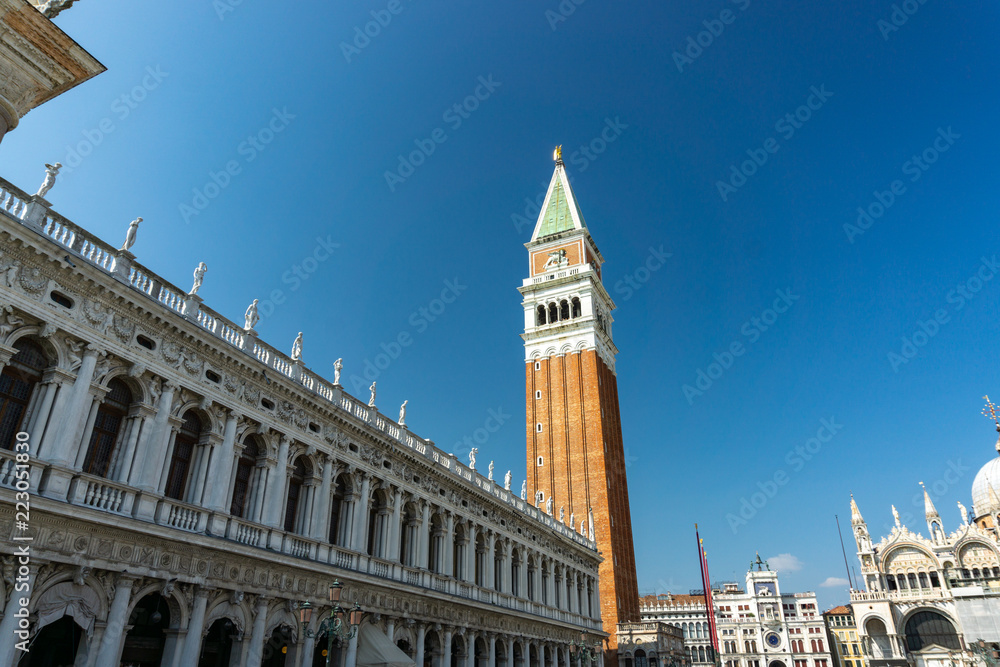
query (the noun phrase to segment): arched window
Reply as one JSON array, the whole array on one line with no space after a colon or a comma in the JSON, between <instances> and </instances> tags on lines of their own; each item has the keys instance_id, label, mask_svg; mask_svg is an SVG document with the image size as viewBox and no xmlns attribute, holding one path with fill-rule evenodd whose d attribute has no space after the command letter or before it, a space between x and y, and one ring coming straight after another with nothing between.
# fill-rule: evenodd
<instances>
[{"instance_id":1,"label":"arched window","mask_svg":"<svg viewBox=\"0 0 1000 667\"><path fill-rule=\"evenodd\" d=\"M347 533L346 526L341 525L346 517L342 516L346 514L344 504L346 496L349 494L349 489L345 475L339 475L336 481L331 503L329 530L328 539L331 544L342 546L347 546L344 543Z\"/></svg>"},{"instance_id":2,"label":"arched window","mask_svg":"<svg viewBox=\"0 0 1000 667\"><path fill-rule=\"evenodd\" d=\"M698 661L701 662L705 662L705 650L704 646L699 646L698 649Z\"/></svg>"},{"instance_id":3,"label":"arched window","mask_svg":"<svg viewBox=\"0 0 1000 667\"><path fill-rule=\"evenodd\" d=\"M300 456L295 463L288 485L287 498L285 510L284 527L284 531L291 532L295 531L300 498L307 471L304 462Z\"/></svg>"},{"instance_id":4,"label":"arched window","mask_svg":"<svg viewBox=\"0 0 1000 667\"><path fill-rule=\"evenodd\" d=\"M428 566L431 572L437 573L441 573L443 568L443 548L445 532L444 522L440 514L435 513L431 518L430 531L430 538L428 541Z\"/></svg>"},{"instance_id":5,"label":"arched window","mask_svg":"<svg viewBox=\"0 0 1000 667\"><path fill-rule=\"evenodd\" d=\"M560 320L570 320L570 309L569 304L567 300L562 300L560 303Z\"/></svg>"},{"instance_id":6,"label":"arched window","mask_svg":"<svg viewBox=\"0 0 1000 667\"><path fill-rule=\"evenodd\" d=\"M933 571L929 573L930 582L931 586L935 588L939 588L940 584L937 572Z\"/></svg>"},{"instance_id":7,"label":"arched window","mask_svg":"<svg viewBox=\"0 0 1000 667\"><path fill-rule=\"evenodd\" d=\"M916 576L913 572L907 574L908 587L912 590L914 590L918 588Z\"/></svg>"},{"instance_id":8,"label":"arched window","mask_svg":"<svg viewBox=\"0 0 1000 667\"><path fill-rule=\"evenodd\" d=\"M511 558L511 569L510 580L511 594L516 597L521 595L520 584L520 575L522 564L519 550L513 548Z\"/></svg>"},{"instance_id":9,"label":"arched window","mask_svg":"<svg viewBox=\"0 0 1000 667\"><path fill-rule=\"evenodd\" d=\"M822 638L817 640L818 652L821 652L820 653L824 652L824 647Z\"/></svg>"},{"instance_id":10,"label":"arched window","mask_svg":"<svg viewBox=\"0 0 1000 667\"><path fill-rule=\"evenodd\" d=\"M407 566L416 566L416 561L415 554L416 550L414 546L417 539L417 526L418 518L416 506L412 503L406 503L403 508L401 519L399 547L400 551L398 555L400 564Z\"/></svg>"},{"instance_id":11,"label":"arched window","mask_svg":"<svg viewBox=\"0 0 1000 667\"><path fill-rule=\"evenodd\" d=\"M248 518L249 510L249 502L251 494L253 478L257 462L260 456L260 451L258 447L256 438L250 438L247 442L238 461L237 466L230 511L233 516L241 518Z\"/></svg>"},{"instance_id":12,"label":"arched window","mask_svg":"<svg viewBox=\"0 0 1000 667\"><path fill-rule=\"evenodd\" d=\"M815 639L811 640L811 652L815 653L816 651L817 653L817 643Z\"/></svg>"},{"instance_id":13,"label":"arched window","mask_svg":"<svg viewBox=\"0 0 1000 667\"><path fill-rule=\"evenodd\" d=\"M641 649L636 649L634 656L634 663L635 667L648 667L648 663L647 658L645 651Z\"/></svg>"},{"instance_id":14,"label":"arched window","mask_svg":"<svg viewBox=\"0 0 1000 667\"><path fill-rule=\"evenodd\" d=\"M536 310L536 326L546 325L546 310L544 305L539 305Z\"/></svg>"},{"instance_id":15,"label":"arched window","mask_svg":"<svg viewBox=\"0 0 1000 667\"><path fill-rule=\"evenodd\" d=\"M894 575L888 574L890 575L886 575L886 579L887 587L889 591L893 591L897 590L896 580Z\"/></svg>"},{"instance_id":16,"label":"arched window","mask_svg":"<svg viewBox=\"0 0 1000 667\"><path fill-rule=\"evenodd\" d=\"M122 425L125 420L129 406L133 401L132 393L124 382L114 378L109 384L109 390L98 409L83 468L83 472L103 477L107 477L118 443Z\"/></svg>"},{"instance_id":17,"label":"arched window","mask_svg":"<svg viewBox=\"0 0 1000 667\"><path fill-rule=\"evenodd\" d=\"M548 309L548 319L549 323L553 323L558 321L558 311L557 306L554 302L549 304Z\"/></svg>"},{"instance_id":18,"label":"arched window","mask_svg":"<svg viewBox=\"0 0 1000 667\"><path fill-rule=\"evenodd\" d=\"M920 588L929 588L929 582L928 584L927 574L923 572L918 572L918 579Z\"/></svg>"},{"instance_id":19,"label":"arched window","mask_svg":"<svg viewBox=\"0 0 1000 667\"><path fill-rule=\"evenodd\" d=\"M0 374L0 445L4 449L13 449L17 432L23 431L24 422L34 389L42 379L42 374L48 363L46 356L39 345L27 339L20 339L13 344L17 351Z\"/></svg>"},{"instance_id":20,"label":"arched window","mask_svg":"<svg viewBox=\"0 0 1000 667\"><path fill-rule=\"evenodd\" d=\"M980 578L980 570L977 568L972 568L972 577L977 579Z\"/></svg>"},{"instance_id":21,"label":"arched window","mask_svg":"<svg viewBox=\"0 0 1000 667\"><path fill-rule=\"evenodd\" d=\"M931 611L920 611L913 615L907 622L905 626L907 649L912 652L920 650L935 643L945 649L961 650L959 639L954 627L948 619L939 613Z\"/></svg>"},{"instance_id":22,"label":"arched window","mask_svg":"<svg viewBox=\"0 0 1000 667\"><path fill-rule=\"evenodd\" d=\"M172 455L168 470L168 476L165 491L165 496L178 500L183 500L186 487L190 463L202 430L201 421L193 411L187 411L183 417L183 423L176 436Z\"/></svg>"},{"instance_id":23,"label":"arched window","mask_svg":"<svg viewBox=\"0 0 1000 667\"><path fill-rule=\"evenodd\" d=\"M572 317L575 318L580 317L582 313L581 303L579 297L574 297L572 300Z\"/></svg>"},{"instance_id":24,"label":"arched window","mask_svg":"<svg viewBox=\"0 0 1000 667\"><path fill-rule=\"evenodd\" d=\"M536 588L535 584L536 568L535 561L533 557L529 555L526 562L527 572L527 598L532 601L536 601Z\"/></svg>"}]
</instances>

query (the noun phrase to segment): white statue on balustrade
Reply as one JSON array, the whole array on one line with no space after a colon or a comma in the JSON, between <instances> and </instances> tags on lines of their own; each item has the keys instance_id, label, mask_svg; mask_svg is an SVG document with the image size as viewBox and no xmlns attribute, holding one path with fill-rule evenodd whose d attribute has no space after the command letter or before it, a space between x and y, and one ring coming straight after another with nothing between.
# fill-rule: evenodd
<instances>
[{"instance_id":1,"label":"white statue on balustrade","mask_svg":"<svg viewBox=\"0 0 1000 667\"><path fill-rule=\"evenodd\" d=\"M527 483L525 479L522 483L521 491L520 493L520 497L522 500L526 500L526 497Z\"/></svg>"},{"instance_id":2,"label":"white statue on balustrade","mask_svg":"<svg viewBox=\"0 0 1000 667\"><path fill-rule=\"evenodd\" d=\"M571 513L569 522L569 526L572 530L575 526L575 513Z\"/></svg>"},{"instance_id":3,"label":"white statue on balustrade","mask_svg":"<svg viewBox=\"0 0 1000 667\"><path fill-rule=\"evenodd\" d=\"M559 517L559 522L561 523L565 523L565 510L564 506L560 506Z\"/></svg>"},{"instance_id":4,"label":"white statue on balustrade","mask_svg":"<svg viewBox=\"0 0 1000 667\"><path fill-rule=\"evenodd\" d=\"M550 496L546 502L546 513L551 516L553 513L553 498Z\"/></svg>"},{"instance_id":5,"label":"white statue on balustrade","mask_svg":"<svg viewBox=\"0 0 1000 667\"><path fill-rule=\"evenodd\" d=\"M143 217L138 217L130 223L126 234L126 238L124 243L120 250L121 251L129 251L135 245L139 224L143 221Z\"/></svg>"},{"instance_id":6,"label":"white statue on balustrade","mask_svg":"<svg viewBox=\"0 0 1000 667\"><path fill-rule=\"evenodd\" d=\"M338 358L333 364L334 368L334 385L340 385L340 378L341 372L343 368L342 358Z\"/></svg>"},{"instance_id":7,"label":"white statue on balustrade","mask_svg":"<svg viewBox=\"0 0 1000 667\"><path fill-rule=\"evenodd\" d=\"M400 408L398 424L405 427L406 425L406 408L408 403L408 399L402 403Z\"/></svg>"},{"instance_id":8,"label":"white statue on balustrade","mask_svg":"<svg viewBox=\"0 0 1000 667\"><path fill-rule=\"evenodd\" d=\"M194 279L193 286L189 292L189 296L195 296L201 287L203 282L204 276L207 271L207 265L202 261L196 268L193 273Z\"/></svg>"},{"instance_id":9,"label":"white statue on balustrade","mask_svg":"<svg viewBox=\"0 0 1000 667\"><path fill-rule=\"evenodd\" d=\"M291 359L294 361L301 361L303 350L303 332L299 332L293 343L291 354Z\"/></svg>"},{"instance_id":10,"label":"white statue on balustrade","mask_svg":"<svg viewBox=\"0 0 1000 667\"><path fill-rule=\"evenodd\" d=\"M488 480L493 481L494 467L494 461L491 460L488 469Z\"/></svg>"},{"instance_id":11,"label":"white statue on balustrade","mask_svg":"<svg viewBox=\"0 0 1000 667\"><path fill-rule=\"evenodd\" d=\"M46 175L41 186L40 187L35 196L43 199L55 184L57 174L62 166L58 161L53 165L45 164L46 170Z\"/></svg>"},{"instance_id":12,"label":"white statue on balustrade","mask_svg":"<svg viewBox=\"0 0 1000 667\"><path fill-rule=\"evenodd\" d=\"M368 405L370 407L375 407L376 393L376 383L374 380L370 387L370 399Z\"/></svg>"},{"instance_id":13,"label":"white statue on balustrade","mask_svg":"<svg viewBox=\"0 0 1000 667\"><path fill-rule=\"evenodd\" d=\"M258 306L259 300L255 298L246 311L245 316L245 331L252 331L260 319L258 312Z\"/></svg>"},{"instance_id":14,"label":"white statue on balustrade","mask_svg":"<svg viewBox=\"0 0 1000 667\"><path fill-rule=\"evenodd\" d=\"M511 487L512 478L512 474L510 470L508 470L505 476L504 482L504 486L505 490L509 491Z\"/></svg>"},{"instance_id":15,"label":"white statue on balustrade","mask_svg":"<svg viewBox=\"0 0 1000 667\"><path fill-rule=\"evenodd\" d=\"M478 452L478 448L472 448L469 453L469 468L475 471L476 459Z\"/></svg>"}]
</instances>

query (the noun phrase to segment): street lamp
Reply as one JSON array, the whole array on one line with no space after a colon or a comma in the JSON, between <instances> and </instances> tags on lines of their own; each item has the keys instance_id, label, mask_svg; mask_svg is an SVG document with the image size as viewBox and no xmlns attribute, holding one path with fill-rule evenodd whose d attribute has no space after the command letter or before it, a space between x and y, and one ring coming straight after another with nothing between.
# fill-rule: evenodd
<instances>
[{"instance_id":1,"label":"street lamp","mask_svg":"<svg viewBox=\"0 0 1000 667\"><path fill-rule=\"evenodd\" d=\"M973 653L984 661L988 667L993 667L1000 663L996 650L992 646L982 639L976 641L971 643L970 648Z\"/></svg>"},{"instance_id":2,"label":"street lamp","mask_svg":"<svg viewBox=\"0 0 1000 667\"><path fill-rule=\"evenodd\" d=\"M595 659L596 655L596 650L600 647L600 642L596 641L592 644L587 643L587 633L581 633L579 640L575 640L570 643L570 653L572 658L581 660L585 659L589 662Z\"/></svg>"},{"instance_id":3,"label":"street lamp","mask_svg":"<svg viewBox=\"0 0 1000 667\"><path fill-rule=\"evenodd\" d=\"M328 636L328 643L325 664L329 667L334 639L336 637L338 641L350 640L356 636L363 614L359 604L355 604L353 609L348 613L339 605L343 585L337 579L329 586L328 597L330 604L330 616L322 621L317 631L312 631L308 627L312 617L313 608L310 602L306 601L299 604L299 620L305 637L316 637L326 631Z\"/></svg>"}]
</instances>

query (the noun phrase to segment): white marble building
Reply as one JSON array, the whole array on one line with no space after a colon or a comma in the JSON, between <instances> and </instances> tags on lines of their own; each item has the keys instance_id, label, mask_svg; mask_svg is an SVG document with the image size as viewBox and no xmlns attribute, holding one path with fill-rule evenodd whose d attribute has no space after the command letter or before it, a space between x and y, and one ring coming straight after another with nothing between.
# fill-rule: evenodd
<instances>
[{"instance_id":1,"label":"white marble building","mask_svg":"<svg viewBox=\"0 0 1000 667\"><path fill-rule=\"evenodd\" d=\"M852 528L857 546L864 589L850 592L863 651L871 667L954 667L974 664L978 659L968 650L975 641L982 640L1000 649L1000 544L997 533L1000 499L994 486L1000 472L1000 455L987 462L978 473L972 485L973 515L959 502L960 525L949 534L927 490L923 491L928 538L906 527L893 507L894 524L889 534L875 544L855 500L851 498ZM948 469L942 482L952 483Z\"/></svg>"},{"instance_id":2,"label":"white marble building","mask_svg":"<svg viewBox=\"0 0 1000 667\"><path fill-rule=\"evenodd\" d=\"M3 578L0 582L0 667L9 667L23 656L9 638L26 625L32 650L18 665L134 666L323 665L325 637L315 637L319 620L328 609L327 588L336 578L344 583L344 607L359 603L365 614L360 633L334 651L332 664L354 667L360 655L398 650L391 658L432 667L568 667L577 642L602 641L595 543L440 450L396 422L266 343L137 262L130 250L117 250L51 210L48 203L0 179L0 521ZM307 633L299 627L295 609L306 600L317 610ZM16 504L19 489L31 501L26 530ZM18 461L17 443L29 442L30 462Z\"/></svg>"},{"instance_id":3,"label":"white marble building","mask_svg":"<svg viewBox=\"0 0 1000 667\"><path fill-rule=\"evenodd\" d=\"M642 620L658 621L677 626L682 630L686 650L693 665L720 663L726 667L832 667L831 656L826 642L825 623L818 612L815 593L781 593L777 573L768 569L759 559L747 574L745 591L735 583L723 584L717 591L713 585L712 595L719 640L719 663L713 657L704 595L678 595L668 594L641 598Z\"/></svg>"}]
</instances>

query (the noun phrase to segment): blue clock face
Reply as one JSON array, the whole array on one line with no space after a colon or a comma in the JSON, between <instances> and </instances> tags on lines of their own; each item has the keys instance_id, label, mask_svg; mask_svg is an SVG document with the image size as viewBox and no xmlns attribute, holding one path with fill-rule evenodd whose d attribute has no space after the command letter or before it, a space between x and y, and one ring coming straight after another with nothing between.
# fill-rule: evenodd
<instances>
[{"instance_id":1,"label":"blue clock face","mask_svg":"<svg viewBox=\"0 0 1000 667\"><path fill-rule=\"evenodd\" d=\"M777 634L772 632L767 634L765 638L766 643L773 648L779 647L780 641L780 636Z\"/></svg>"}]
</instances>

